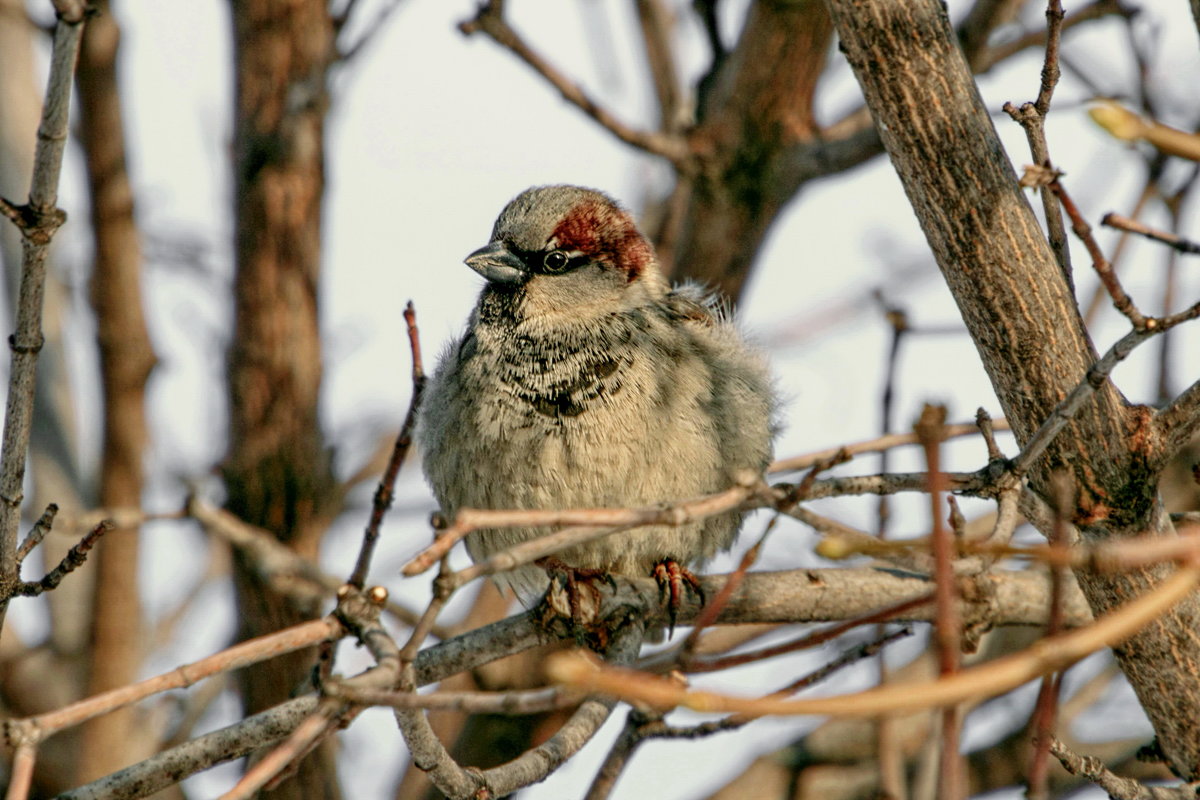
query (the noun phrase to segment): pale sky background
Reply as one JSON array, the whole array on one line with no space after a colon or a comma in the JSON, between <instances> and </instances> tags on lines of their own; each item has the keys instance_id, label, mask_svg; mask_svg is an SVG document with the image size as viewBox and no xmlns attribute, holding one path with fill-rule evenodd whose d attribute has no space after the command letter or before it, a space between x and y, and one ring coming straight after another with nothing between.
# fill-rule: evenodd
<instances>
[{"instance_id":1,"label":"pale sky background","mask_svg":"<svg viewBox=\"0 0 1200 800\"><path fill-rule=\"evenodd\" d=\"M486 241L495 215L512 196L534 183L569 182L602 188L636 210L667 186L665 167L630 150L565 103L524 65L482 36L465 39L454 26L474 13L474 0L406 0L369 49L335 79L330 120L322 311L326 335L324 421L341 454L342 474L354 470L376 436L399 427L410 391L408 346L400 310L412 298L418 310L427 367L464 321L482 281L461 260ZM231 75L227 4L214 0L180 3L127 0L116 5L124 29L122 73L138 212L148 243L147 300L151 331L161 362L152 379L151 509L178 507L185 479L202 477L224 452L225 401L221 375L230 322L227 294L231 265L228 163ZM886 157L806 189L772 232L740 312L747 330L768 345L786 405L787 430L776 446L781 457L875 435L888 327L870 306L812 337L788 345L785 333L876 285L900 285L890 296L922 328L960 323ZM631 4L612 0L510 2L510 18L531 43L623 118L644 126L654 115ZM817 720L762 720L743 732L695 742L650 742L627 769L615 797L702 797L740 772L750 758L784 744ZM1066 72L1048 129L1052 159L1067 173L1067 186L1094 224L1106 210L1128 211L1144 177L1141 158L1088 123L1082 104L1091 91ZM906 345L895 408L897 430L908 428L927 399L948 404L953 421L970 419L979 405L1001 413L967 336L916 337ZM1196 31L1183 1L1147 0L1138 35L1160 41L1152 71L1164 107L1198 109ZM425 520L434 503L410 461L371 578L417 607L428 597L428 577L401 581L398 566L430 538ZM371 711L345 733L347 796L385 798L407 756L389 712ZM145 603L151 616L171 606L205 562L203 540L195 530L161 524L146 529ZM1134 84L1120 23L1110 20L1067 35L1064 53L1103 89L1119 95ZM1036 96L1042 54L1029 51L982 78L980 87L1015 165L1029 162L1024 134L998 110L1006 99L1019 103ZM220 649L234 631L231 596L217 586L176 643L146 666L147 675ZM829 650L701 678L698 685L754 693L784 684L836 653ZM625 715L621 709L589 749L521 798L577 797L583 792ZM324 543L324 567L347 575L357 550L372 482ZM1155 313L1164 251L1135 242L1124 272L1126 285L1143 308ZM819 565L809 531L787 522L779 527L760 563L764 569ZM1117 369L1117 383L1133 401L1152 400L1154 344ZM827 122L857 103L857 85L839 62L819 92ZM67 226L60 261L76 285L83 310L87 244L83 227ZM1193 325L1177 331L1175 375L1183 387L1200 373L1200 336ZM683 2L682 69L690 75L705 69L708 56L688 3ZM62 201L74 220L86 219L77 152L70 154ZM924 500L895 502L894 532L908 536L925 532ZM81 386L95 378L89 322L77 322L75 362ZM229 786L235 770L227 766L188 781L194 797L213 796ZM819 506L851 524L871 526L873 504L840 501ZM1118 692L1110 707L1127 732L1149 728L1126 692ZM984 462L983 446L974 440L951 446L949 468L974 469ZM1101 352L1125 331L1125 323L1109 308L1092 333ZM1085 251L1074 252L1080 297L1089 297L1095 283ZM1184 262L1179 307L1200 295L1196 265ZM182 241L193 246L203 269L168 262ZM730 43L747 3L731 0L723 5ZM865 687L865 676L844 674L819 690L829 692ZM1000 734L988 723L971 722L967 736L971 747ZM231 723L237 714L232 701L217 708L202 730ZM30 631L37 625L36 605L24 604L14 623ZM99 430L94 409L82 421L94 452ZM760 518L749 523L738 550L755 541ZM892 469L919 468L913 454L900 454ZM1042 26L1042 9L1028 8L1023 25ZM1200 236L1194 207L1188 208L1184 230ZM712 571L729 570L737 552L712 564ZM874 465L865 459L842 472L871 472ZM357 656L346 650L340 668L349 671ZM367 21L380 3L364 1ZM1109 247L1115 237L1102 229L1100 243ZM1196 116L1164 121L1194 126ZM1091 738L1111 735L1109 720Z\"/></svg>"}]
</instances>

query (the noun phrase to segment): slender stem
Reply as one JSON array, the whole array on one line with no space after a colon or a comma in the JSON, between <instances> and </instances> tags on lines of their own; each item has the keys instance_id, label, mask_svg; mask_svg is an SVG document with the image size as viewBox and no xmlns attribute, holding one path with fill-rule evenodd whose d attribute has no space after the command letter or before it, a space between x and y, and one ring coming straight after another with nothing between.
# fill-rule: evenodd
<instances>
[{"instance_id":1,"label":"slender stem","mask_svg":"<svg viewBox=\"0 0 1200 800\"><path fill-rule=\"evenodd\" d=\"M66 216L56 208L58 183L68 132L71 86L83 31L83 3L69 4L60 0L44 108L39 128L28 208L28 224L21 229L25 237L15 330L9 341L12 355L0 457L0 628L6 615L8 601L20 577L16 557L26 459L30 437L37 357L42 344L42 305L49 243Z\"/></svg>"},{"instance_id":2,"label":"slender stem","mask_svg":"<svg viewBox=\"0 0 1200 800\"><path fill-rule=\"evenodd\" d=\"M363 588L378 539L383 518L393 501L395 481L412 443L414 429L426 383L414 306L410 300L403 313L406 320L412 356L412 377L413 389L408 411L394 445L392 454L374 495L371 515L368 522L355 566L348 582L359 589Z\"/></svg>"}]
</instances>

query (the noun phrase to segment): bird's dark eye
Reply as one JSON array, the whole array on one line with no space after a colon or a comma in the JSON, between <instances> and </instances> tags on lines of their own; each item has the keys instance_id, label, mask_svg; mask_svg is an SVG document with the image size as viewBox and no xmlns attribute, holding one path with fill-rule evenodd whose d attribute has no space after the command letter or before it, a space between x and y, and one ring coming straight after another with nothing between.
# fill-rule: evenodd
<instances>
[{"instance_id":1,"label":"bird's dark eye","mask_svg":"<svg viewBox=\"0 0 1200 800\"><path fill-rule=\"evenodd\" d=\"M546 271L550 273L559 273L564 271L567 267L569 263L569 259L567 255L560 250L553 250L545 255L543 262Z\"/></svg>"}]
</instances>

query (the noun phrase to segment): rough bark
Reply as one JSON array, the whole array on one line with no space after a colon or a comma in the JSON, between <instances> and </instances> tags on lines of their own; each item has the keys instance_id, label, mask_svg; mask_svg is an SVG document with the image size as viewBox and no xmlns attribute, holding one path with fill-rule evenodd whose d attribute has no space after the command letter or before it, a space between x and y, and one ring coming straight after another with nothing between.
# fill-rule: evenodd
<instances>
[{"instance_id":1,"label":"rough bark","mask_svg":"<svg viewBox=\"0 0 1200 800\"><path fill-rule=\"evenodd\" d=\"M324 179L324 126L327 104L326 72L334 56L334 29L323 0L240 0L232 4L236 74L234 173L236 235L235 322L229 354L230 449L223 467L228 509L240 518L272 531L299 553L312 558L326 522L322 514L331 483L330 464L318 425L321 356L317 302ZM241 639L276 630L312 616L317 609L294 608L258 579L252 564L237 558L235 568ZM252 713L284 701L307 677L314 653L307 650L240 674L246 709ZM299 772L271 795L280 797L337 797L338 789L329 749L302 761Z\"/></svg>"},{"instance_id":2,"label":"rough bark","mask_svg":"<svg viewBox=\"0 0 1200 800\"><path fill-rule=\"evenodd\" d=\"M829 0L836 27L888 151L1019 442L1024 444L1057 404L1082 379L1096 356L1075 302L1016 179L965 62L954 41L944 8L933 0ZM1073 522L1091 539L1133 535L1166 526L1155 491L1157 476L1148 465L1157 444L1147 430L1148 410L1127 405L1112 383L1106 383L1036 464L1030 480L1043 492L1053 471L1063 468L1073 475L1080 495ZM1189 780L1200 771L1200 602L1192 598L1114 651L1153 724L1171 768ZM1114 575L1078 574L1092 608L1099 613L1145 592L1171 570L1165 567Z\"/></svg>"}]
</instances>

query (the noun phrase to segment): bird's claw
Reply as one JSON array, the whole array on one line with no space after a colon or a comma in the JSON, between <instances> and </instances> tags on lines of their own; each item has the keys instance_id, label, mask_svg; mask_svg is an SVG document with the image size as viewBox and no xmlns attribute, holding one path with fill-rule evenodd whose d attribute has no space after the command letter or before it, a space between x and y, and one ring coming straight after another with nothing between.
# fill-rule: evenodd
<instances>
[{"instance_id":1,"label":"bird's claw","mask_svg":"<svg viewBox=\"0 0 1200 800\"><path fill-rule=\"evenodd\" d=\"M655 565L652 575L659 585L660 595L666 602L669 620L668 637L673 635L678 613L681 606L686 585L696 594L702 606L706 603L705 593L699 580L696 575L673 559L667 558Z\"/></svg>"},{"instance_id":2,"label":"bird's claw","mask_svg":"<svg viewBox=\"0 0 1200 800\"><path fill-rule=\"evenodd\" d=\"M557 558L547 557L535 562L548 572L552 581L547 597L551 607L557 610L559 605L552 597L556 583L566 597L568 616L575 625L585 627L598 615L599 593L594 584L598 582L606 583L614 592L618 589L614 577L608 570L596 568L577 567L569 565ZM585 600L589 608L585 614ZM585 598L585 593L591 594Z\"/></svg>"}]
</instances>

